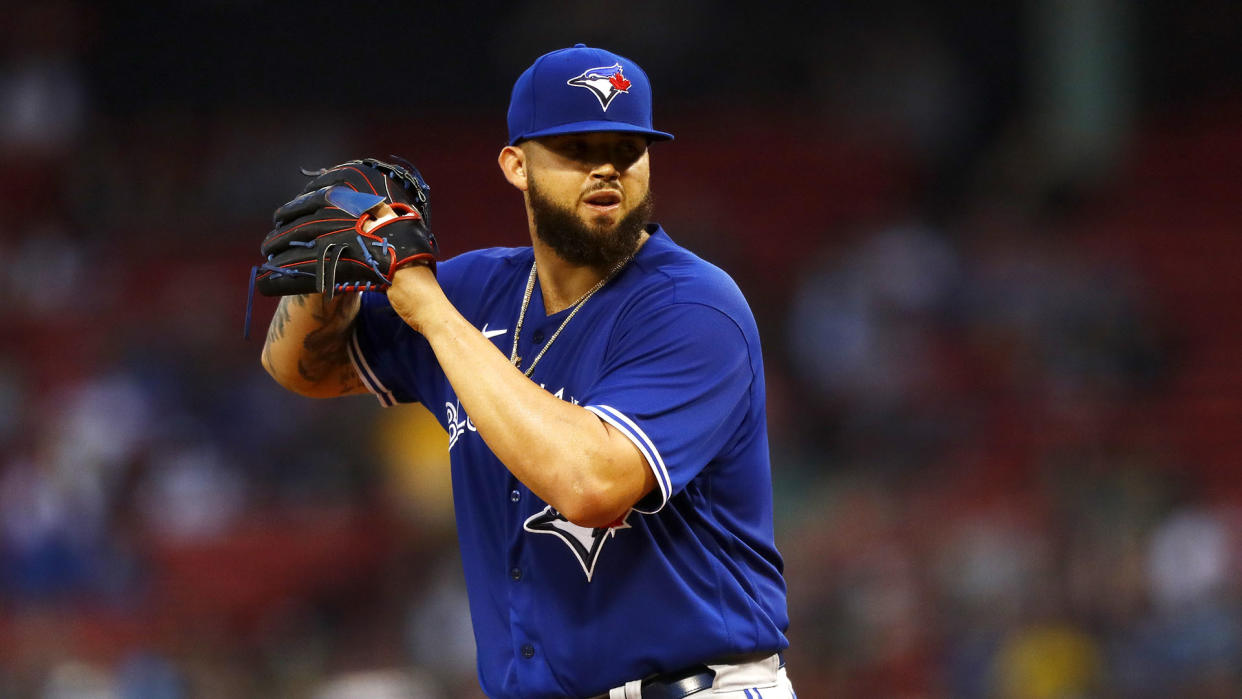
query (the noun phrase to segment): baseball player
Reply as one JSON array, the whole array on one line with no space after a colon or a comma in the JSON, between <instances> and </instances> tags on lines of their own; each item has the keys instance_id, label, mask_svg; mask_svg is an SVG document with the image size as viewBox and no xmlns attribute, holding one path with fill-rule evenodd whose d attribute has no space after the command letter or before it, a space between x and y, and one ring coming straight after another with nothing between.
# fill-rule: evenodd
<instances>
[{"instance_id":1,"label":"baseball player","mask_svg":"<svg viewBox=\"0 0 1242 699\"><path fill-rule=\"evenodd\" d=\"M639 66L622 56L580 44L541 56L516 80L508 114L509 141L497 159L505 179L524 195L532 246L478 250L436 263L425 185L412 167L356 160L318 173L305 194L278 210L257 284L264 293L284 295L269 329L262 363L282 386L309 397L371 392L385 405L416 401L429 408L448 432L455 508L483 690L491 697L794 697L783 663L788 621L781 557L775 547L762 356L753 314L730 276L681 247L651 217L649 144L673 137L652 127L650 84Z\"/></svg>"}]
</instances>

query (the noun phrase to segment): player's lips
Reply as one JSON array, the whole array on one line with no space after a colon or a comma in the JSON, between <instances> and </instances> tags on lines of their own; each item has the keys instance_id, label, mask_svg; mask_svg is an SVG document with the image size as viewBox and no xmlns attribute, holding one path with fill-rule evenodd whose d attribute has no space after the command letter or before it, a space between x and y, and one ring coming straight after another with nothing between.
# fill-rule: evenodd
<instances>
[{"instance_id":1,"label":"player's lips","mask_svg":"<svg viewBox=\"0 0 1242 699\"><path fill-rule=\"evenodd\" d=\"M591 193L586 196L583 201L589 206L599 211L610 211L620 206L622 199L620 191L612 189L602 189Z\"/></svg>"}]
</instances>

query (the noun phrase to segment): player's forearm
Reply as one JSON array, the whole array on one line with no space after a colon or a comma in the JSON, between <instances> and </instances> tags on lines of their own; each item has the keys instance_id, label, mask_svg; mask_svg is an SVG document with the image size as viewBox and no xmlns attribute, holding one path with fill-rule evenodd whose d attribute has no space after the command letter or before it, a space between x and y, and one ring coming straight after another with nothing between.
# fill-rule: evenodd
<instances>
[{"instance_id":1,"label":"player's forearm","mask_svg":"<svg viewBox=\"0 0 1242 699\"><path fill-rule=\"evenodd\" d=\"M286 389L310 397L330 397L365 391L349 359L347 346L360 303L358 294L347 294L334 299L325 310L320 294L282 297L269 327L262 355L262 364L271 376Z\"/></svg>"},{"instance_id":2,"label":"player's forearm","mask_svg":"<svg viewBox=\"0 0 1242 699\"><path fill-rule=\"evenodd\" d=\"M583 526L603 526L621 515L648 490L647 470L631 444L626 443L593 414L583 408L558 399L525 377L496 347L444 300L440 312L427 314L432 319L418 329L429 340L441 366L477 431L493 452L519 480L572 521Z\"/></svg>"}]
</instances>

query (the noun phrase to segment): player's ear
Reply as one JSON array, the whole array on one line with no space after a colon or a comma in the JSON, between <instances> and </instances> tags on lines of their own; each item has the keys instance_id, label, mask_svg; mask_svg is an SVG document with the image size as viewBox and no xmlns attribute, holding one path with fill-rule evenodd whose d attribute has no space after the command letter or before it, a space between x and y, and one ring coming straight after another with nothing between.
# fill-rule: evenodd
<instances>
[{"instance_id":1,"label":"player's ear","mask_svg":"<svg viewBox=\"0 0 1242 699\"><path fill-rule=\"evenodd\" d=\"M501 151L498 158L499 165L507 181L519 190L525 192L528 187L527 181L526 158L525 154L519 146L506 146Z\"/></svg>"}]
</instances>

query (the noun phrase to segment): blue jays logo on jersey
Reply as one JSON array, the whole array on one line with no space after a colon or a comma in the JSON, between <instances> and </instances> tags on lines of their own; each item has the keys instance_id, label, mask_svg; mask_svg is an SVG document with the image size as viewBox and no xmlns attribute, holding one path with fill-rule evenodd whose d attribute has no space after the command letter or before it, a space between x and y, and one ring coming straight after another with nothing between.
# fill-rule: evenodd
<instances>
[{"instance_id":1,"label":"blue jays logo on jersey","mask_svg":"<svg viewBox=\"0 0 1242 699\"><path fill-rule=\"evenodd\" d=\"M612 66L592 68L585 71L580 75L567 81L567 85L581 87L590 91L598 100L605 112L613 99L619 94L628 92L631 82L625 78L620 64L615 62Z\"/></svg>"},{"instance_id":2,"label":"blue jays logo on jersey","mask_svg":"<svg viewBox=\"0 0 1242 699\"><path fill-rule=\"evenodd\" d=\"M578 560L586 576L587 582L591 581L594 567L606 540L616 535L618 530L631 528L627 521L630 511L606 527L588 528L570 522L550 505L525 521L524 528L528 532L542 534L552 534L561 538Z\"/></svg>"}]
</instances>

